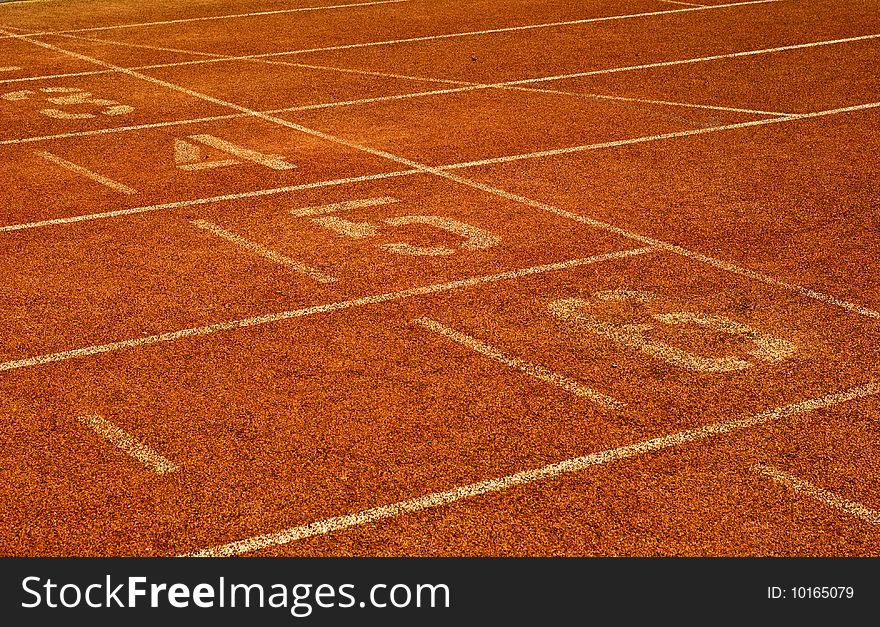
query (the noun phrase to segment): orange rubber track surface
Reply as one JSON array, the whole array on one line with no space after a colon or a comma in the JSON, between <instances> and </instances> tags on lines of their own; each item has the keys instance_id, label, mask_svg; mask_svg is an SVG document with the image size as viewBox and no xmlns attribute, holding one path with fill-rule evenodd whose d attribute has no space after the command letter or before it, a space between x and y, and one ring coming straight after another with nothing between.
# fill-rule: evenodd
<instances>
[{"instance_id":1,"label":"orange rubber track surface","mask_svg":"<svg viewBox=\"0 0 880 627\"><path fill-rule=\"evenodd\" d=\"M252 0L144 1L28 0L0 5L0 554L4 556L513 556L880 556L880 187L880 8L871 0L583 0Z\"/></svg>"}]
</instances>

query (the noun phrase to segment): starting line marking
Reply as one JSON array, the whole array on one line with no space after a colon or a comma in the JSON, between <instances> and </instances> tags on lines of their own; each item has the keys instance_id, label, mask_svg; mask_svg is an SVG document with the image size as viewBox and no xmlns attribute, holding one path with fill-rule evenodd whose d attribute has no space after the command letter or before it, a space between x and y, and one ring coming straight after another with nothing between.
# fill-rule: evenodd
<instances>
[{"instance_id":1,"label":"starting line marking","mask_svg":"<svg viewBox=\"0 0 880 627\"><path fill-rule=\"evenodd\" d=\"M262 535L204 549L181 557L211 557L232 556L291 543L298 540L321 535L448 504L477 496L585 470L591 467L651 453L735 431L758 426L805 412L830 407L840 403L877 394L880 390L880 384L872 382L840 392L769 410L751 417L718 422L701 427L575 458L497 478L475 483L409 500L365 510L357 513L327 519L273 533Z\"/></svg>"},{"instance_id":2,"label":"starting line marking","mask_svg":"<svg viewBox=\"0 0 880 627\"><path fill-rule=\"evenodd\" d=\"M164 474L178 471L179 467L149 447L140 442L123 430L100 416L82 416L77 419L91 428L97 433L102 436L158 474Z\"/></svg>"},{"instance_id":3,"label":"starting line marking","mask_svg":"<svg viewBox=\"0 0 880 627\"><path fill-rule=\"evenodd\" d=\"M620 410L626 405L611 397L596 391L574 380L556 373L544 367L507 354L470 336L455 330L429 318L424 317L412 321L417 325L446 337L476 352L501 363L519 370L537 379L557 386L575 395L589 399L603 408Z\"/></svg>"},{"instance_id":4,"label":"starting line marking","mask_svg":"<svg viewBox=\"0 0 880 627\"><path fill-rule=\"evenodd\" d=\"M43 364L62 361L135 347L249 327L323 313L327 313L356 307L398 300L527 276L537 274L641 255L655 251L653 246L602 254L590 257L508 271L496 274L479 276L440 284L436 284L327 304L190 328L149 336L32 357L24 359L0 363L0 372Z\"/></svg>"},{"instance_id":5,"label":"starting line marking","mask_svg":"<svg viewBox=\"0 0 880 627\"><path fill-rule=\"evenodd\" d=\"M288 266L295 271L321 283L332 283L338 279L324 274L318 270L269 249L257 243L246 239L234 233L224 230L220 226L204 220L194 220L190 223L201 229L206 230L215 235L277 263Z\"/></svg>"},{"instance_id":6,"label":"starting line marking","mask_svg":"<svg viewBox=\"0 0 880 627\"><path fill-rule=\"evenodd\" d=\"M47 151L40 151L36 154L44 159L70 171L77 173L114 190L127 195L133 195L139 193L135 189L123 184L103 176L88 169L65 160Z\"/></svg>"},{"instance_id":7,"label":"starting line marking","mask_svg":"<svg viewBox=\"0 0 880 627\"><path fill-rule=\"evenodd\" d=\"M787 487L797 493L803 494L839 510L859 518L872 525L880 525L880 511L871 509L859 503L847 500L836 494L768 465L759 464L752 467L753 471L763 475L777 483Z\"/></svg>"}]
</instances>

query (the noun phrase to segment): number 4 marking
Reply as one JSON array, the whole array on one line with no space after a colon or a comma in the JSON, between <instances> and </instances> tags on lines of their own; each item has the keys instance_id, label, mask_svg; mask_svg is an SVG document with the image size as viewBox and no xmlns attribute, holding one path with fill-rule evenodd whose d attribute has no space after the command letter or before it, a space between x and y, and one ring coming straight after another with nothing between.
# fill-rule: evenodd
<instances>
[{"instance_id":1,"label":"number 4 marking","mask_svg":"<svg viewBox=\"0 0 880 627\"><path fill-rule=\"evenodd\" d=\"M189 136L185 140L175 139L175 162L179 169L190 171L222 167L239 164L243 161L249 161L276 170L288 170L296 168L294 164L287 163L283 157L278 155L268 155L239 146L211 135L202 134ZM202 150L196 143L213 148L237 158L208 161L201 161Z\"/></svg>"}]
</instances>

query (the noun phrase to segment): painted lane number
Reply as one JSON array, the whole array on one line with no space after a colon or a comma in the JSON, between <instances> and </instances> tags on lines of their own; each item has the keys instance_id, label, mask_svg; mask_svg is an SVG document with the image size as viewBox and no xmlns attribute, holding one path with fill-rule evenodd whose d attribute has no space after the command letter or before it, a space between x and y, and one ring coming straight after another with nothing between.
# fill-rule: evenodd
<instances>
[{"instance_id":1,"label":"painted lane number","mask_svg":"<svg viewBox=\"0 0 880 627\"><path fill-rule=\"evenodd\" d=\"M294 210L290 213L298 217L310 217L312 222L346 237L357 239L371 238L378 235L380 226L367 222L357 222L341 218L334 214L341 211L394 203L398 200L391 197L376 198L357 200ZM431 215L406 215L382 219L382 223L391 226L399 226L419 224L446 231L464 239L458 248L468 250L478 250L491 248L498 244L502 238L487 231L457 220L441 216ZM398 254L410 256L442 256L454 254L457 250L444 246L417 246L404 242L383 244L382 248Z\"/></svg>"},{"instance_id":2,"label":"painted lane number","mask_svg":"<svg viewBox=\"0 0 880 627\"><path fill-rule=\"evenodd\" d=\"M777 363L795 354L795 347L791 342L761 332L746 324L721 316L689 312L659 313L651 315L652 322L626 322L622 323L603 321L593 315L592 310L604 302L622 302L645 304L658 298L653 293L631 290L613 290L594 293L591 298L564 298L555 300L548 304L549 313L579 329L606 338L630 348L637 349L655 358L685 369L709 373L727 372L745 369L755 365L752 361L732 356L716 357L697 355L673 346L650 336L657 323L670 326L693 325L748 341L751 345L745 352L754 359L770 363Z\"/></svg>"},{"instance_id":3,"label":"painted lane number","mask_svg":"<svg viewBox=\"0 0 880 627\"><path fill-rule=\"evenodd\" d=\"M45 116L57 119L88 119L97 117L97 114L81 110L85 108L93 110L97 108L99 114L110 116L122 115L134 111L134 107L120 103L114 100L95 98L92 94L80 88L72 87L47 87L39 90L41 94L31 90L27 90L5 93L1 97L8 101L21 101L30 99L34 95L40 95L46 102L59 106L40 109L39 112Z\"/></svg>"}]
</instances>

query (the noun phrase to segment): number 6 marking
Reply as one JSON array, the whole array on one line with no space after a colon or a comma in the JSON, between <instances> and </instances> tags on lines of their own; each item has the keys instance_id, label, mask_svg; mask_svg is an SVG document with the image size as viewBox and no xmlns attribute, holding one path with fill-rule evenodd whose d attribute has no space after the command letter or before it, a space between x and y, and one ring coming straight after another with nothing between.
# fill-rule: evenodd
<instances>
[{"instance_id":1,"label":"number 6 marking","mask_svg":"<svg viewBox=\"0 0 880 627\"><path fill-rule=\"evenodd\" d=\"M582 298L566 298L553 301L548 306L550 312L560 319L632 348L636 348L651 356L681 367L700 372L724 372L744 369L753 366L752 362L734 357L706 357L693 354L644 335L655 327L651 324L615 323L601 321L588 313L592 301ZM760 360L773 363L781 361L793 355L796 349L793 344L785 340L764 334L745 324L724 317L698 313L677 312L664 314L652 314L653 320L669 325L693 324L750 341L753 345L746 353ZM596 292L592 298L599 301L631 301L644 303L654 299L655 295L645 292L626 290Z\"/></svg>"}]
</instances>

